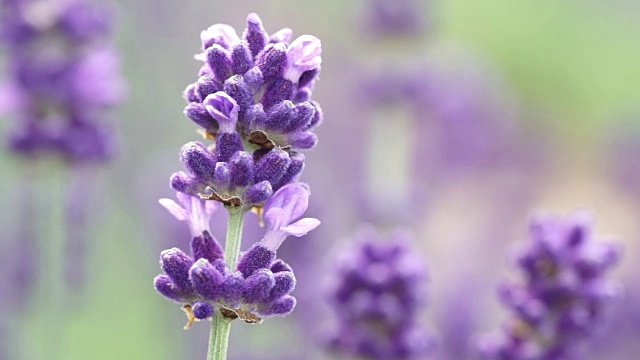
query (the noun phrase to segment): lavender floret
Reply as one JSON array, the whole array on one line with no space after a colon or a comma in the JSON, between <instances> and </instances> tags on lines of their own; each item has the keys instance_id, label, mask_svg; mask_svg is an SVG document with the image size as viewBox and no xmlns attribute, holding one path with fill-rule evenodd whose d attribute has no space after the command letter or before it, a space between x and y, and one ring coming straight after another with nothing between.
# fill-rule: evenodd
<instances>
[{"instance_id":1,"label":"lavender floret","mask_svg":"<svg viewBox=\"0 0 640 360\"><path fill-rule=\"evenodd\" d=\"M480 344L480 349L485 358L514 360L581 359L584 344L602 322L612 301L621 294L621 284L605 275L618 262L620 250L615 243L601 241L593 237L593 220L586 212L574 212L564 219L544 214L534 215L530 225L530 242L525 250L516 257L515 262L522 272L523 280L519 282L509 282L502 285L499 290L500 300L515 313L505 326L502 334L484 339Z\"/></svg>"}]
</instances>

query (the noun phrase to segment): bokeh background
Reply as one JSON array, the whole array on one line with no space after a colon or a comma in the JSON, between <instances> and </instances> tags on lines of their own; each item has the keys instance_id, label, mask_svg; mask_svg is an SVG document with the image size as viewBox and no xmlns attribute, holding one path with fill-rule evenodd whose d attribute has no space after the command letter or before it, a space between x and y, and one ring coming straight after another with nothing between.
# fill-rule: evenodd
<instances>
[{"instance_id":1,"label":"bokeh background","mask_svg":"<svg viewBox=\"0 0 640 360\"><path fill-rule=\"evenodd\" d=\"M200 31L215 23L228 23L240 31L249 12L259 13L268 32L290 26L296 35L312 34L323 40L322 74L313 95L323 108L325 121L318 131L319 145L307 154L307 167L301 179L312 186L310 214L324 223L306 238L287 240L278 254L293 265L299 280L297 312L285 319L271 319L260 325L234 324L230 346L232 359L330 359L321 339L333 321L325 293L334 271L331 265L363 223L372 223L383 231L405 226L414 234L414 248L429 269L428 300L420 319L437 336L439 347L434 359L470 359L475 336L496 329L506 315L495 295L496 284L513 268L505 258L514 244L526 238L528 216L534 208L563 214L584 206L592 210L598 221L597 232L624 243L624 259L615 274L628 288L612 319L616 339L601 333L589 355L593 359L636 359L640 351L632 340L640 334L640 309L632 301L640 296L639 272L640 196L640 2L631 0L439 0L419 2L419 29L391 34L369 25L368 1L117 1L117 43L128 88L127 102L110 115L118 130L120 148L117 160L99 171L87 192L75 195L90 201L90 232L85 291L66 293L62 312L48 306L51 270L43 259L60 244L65 232L62 219L67 186L72 180L59 163L38 164L40 177L32 178L25 169L33 167L7 151L0 153L0 219L2 255L9 254L10 244L20 240L19 224L27 223L36 232L40 254L26 266L38 271L32 292L1 318L14 359L44 359L52 346L58 346L65 359L204 359L209 324L198 323L186 332L182 328L186 320L180 308L155 294L151 280L159 272L158 256L161 249L188 244L188 231L159 206L156 199L173 195L167 181L172 172L183 169L177 155L182 144L198 138L195 126L183 116L182 90L196 78ZM19 188L29 179L36 183L36 202L32 213L18 212L23 199ZM244 249L259 239L259 230L252 215L245 230ZM212 226L217 235L223 238L225 222L223 213ZM14 125L10 116L2 117L3 133Z\"/></svg>"}]
</instances>

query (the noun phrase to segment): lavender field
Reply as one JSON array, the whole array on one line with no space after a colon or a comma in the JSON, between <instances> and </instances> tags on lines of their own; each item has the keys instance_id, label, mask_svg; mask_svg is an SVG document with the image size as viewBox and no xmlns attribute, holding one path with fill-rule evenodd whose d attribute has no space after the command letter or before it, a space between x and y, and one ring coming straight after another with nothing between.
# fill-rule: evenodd
<instances>
[{"instance_id":1,"label":"lavender field","mask_svg":"<svg viewBox=\"0 0 640 360\"><path fill-rule=\"evenodd\" d=\"M299 1L0 0L0 274L0 360L152 359L263 360L423 360L634 360L640 358L640 135L640 2L629 0L417 0Z\"/></svg>"}]
</instances>

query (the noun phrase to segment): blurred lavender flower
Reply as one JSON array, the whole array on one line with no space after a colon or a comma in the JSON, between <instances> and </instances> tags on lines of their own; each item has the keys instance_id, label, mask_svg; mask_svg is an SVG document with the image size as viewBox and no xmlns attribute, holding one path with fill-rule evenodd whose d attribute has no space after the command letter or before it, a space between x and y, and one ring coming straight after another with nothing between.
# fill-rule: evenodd
<instances>
[{"instance_id":1,"label":"blurred lavender flower","mask_svg":"<svg viewBox=\"0 0 640 360\"><path fill-rule=\"evenodd\" d=\"M0 38L7 48L9 80L0 86L0 113L11 113L19 121L9 136L9 147L14 153L25 156L26 161L59 156L67 162L77 178L70 183L66 217L68 238L65 244L65 278L77 289L83 282L88 217L86 209L90 207L86 197L93 183L92 168L88 171L87 165L105 162L113 156L115 148L111 129L102 119L104 110L120 103L124 94L124 84L119 74L119 61L108 40L111 30L111 18L106 8L80 0L4 0L2 4ZM33 162L26 162L24 166L34 166Z\"/></svg>"},{"instance_id":2,"label":"blurred lavender flower","mask_svg":"<svg viewBox=\"0 0 640 360\"><path fill-rule=\"evenodd\" d=\"M427 10L423 1L419 0L401 0L397 1L373 0L367 0L362 15L362 19L364 31L375 36L405 36L418 35L424 32L428 26L427 21Z\"/></svg>"},{"instance_id":3,"label":"blurred lavender flower","mask_svg":"<svg viewBox=\"0 0 640 360\"><path fill-rule=\"evenodd\" d=\"M500 288L500 298L514 313L514 317L504 328L502 336L484 339L480 344L480 349L485 358L510 360L521 359L531 360L540 359L582 359L581 350L585 342L601 323L611 301L620 295L622 289L619 283L606 277L606 273L618 262L620 250L615 244L595 240L592 234L593 220L586 212L576 212L564 219L541 214L532 219L530 227L531 244L517 257L516 262L523 272L525 279L524 283L508 283Z\"/></svg>"},{"instance_id":4,"label":"blurred lavender flower","mask_svg":"<svg viewBox=\"0 0 640 360\"><path fill-rule=\"evenodd\" d=\"M107 41L110 30L110 18L103 8L80 0L60 1L17 0L4 2L2 24L0 30L2 39L8 48L9 82L2 86L4 93L12 103L4 103L0 109L14 113L21 123L10 136L10 147L15 153L35 157L57 153L70 162L100 162L110 158L114 151L111 131L100 120L100 110L118 104L122 98L124 87L119 75L119 61Z\"/></svg>"},{"instance_id":5,"label":"blurred lavender flower","mask_svg":"<svg viewBox=\"0 0 640 360\"><path fill-rule=\"evenodd\" d=\"M297 183L287 185L278 190L265 204L265 215L267 230L262 240L254 245L241 256L236 271L230 270L224 259L224 251L218 242L209 232L209 222L217 203L184 194L178 192L178 198L182 206L169 199L161 199L160 203L164 206L179 220L187 222L192 232L191 257L177 248L163 251L160 258L161 267L165 274L155 278L155 286L158 292L173 301L183 304L190 317L190 321L210 318L217 309L229 318L239 318L251 323L260 323L263 317L289 314L295 306L296 300L290 294L295 286L296 280L291 268L281 260L276 258L276 252L286 237L290 235L301 237L319 225L319 220L307 218L298 220L307 209L309 192L306 186Z\"/></svg>"},{"instance_id":6,"label":"blurred lavender flower","mask_svg":"<svg viewBox=\"0 0 640 360\"><path fill-rule=\"evenodd\" d=\"M420 307L424 300L424 295L421 291L421 282L425 280L426 275L420 260L411 254L406 235L398 231L382 242L371 229L366 229L357 236L357 246L342 259L338 266L334 288L331 295L332 307L336 313L337 327L331 337L330 346L333 350L341 354L366 359L422 359L433 350L434 341L419 324L418 318Z\"/></svg>"},{"instance_id":7,"label":"blurred lavender flower","mask_svg":"<svg viewBox=\"0 0 640 360\"><path fill-rule=\"evenodd\" d=\"M318 139L311 130L321 122L322 114L318 104L310 99L312 89L320 69L321 57L320 40L310 35L303 35L291 42L291 29L282 29L269 37L256 13L247 17L247 27L241 39L229 25L216 24L201 33L202 52L195 57L204 62L197 81L187 87L185 94L188 104L184 111L186 116L204 129L206 138L215 139L215 147L210 149L197 142L186 144L182 149L181 158L188 171L175 173L171 181L172 187L178 191L235 206L261 207L274 191L296 180L304 166L304 156L294 150L314 148Z\"/></svg>"}]
</instances>

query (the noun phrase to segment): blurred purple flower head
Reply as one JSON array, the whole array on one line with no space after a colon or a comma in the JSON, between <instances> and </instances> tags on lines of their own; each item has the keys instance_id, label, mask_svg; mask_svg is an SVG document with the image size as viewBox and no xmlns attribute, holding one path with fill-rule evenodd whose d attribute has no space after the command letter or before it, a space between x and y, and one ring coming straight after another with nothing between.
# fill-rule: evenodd
<instances>
[{"instance_id":1,"label":"blurred purple flower head","mask_svg":"<svg viewBox=\"0 0 640 360\"><path fill-rule=\"evenodd\" d=\"M512 320L506 324L502 335L484 339L480 344L480 350L487 359L579 359L585 342L601 324L611 302L622 294L621 284L607 277L606 273L619 261L620 249L616 244L597 240L593 237L593 220L587 212L578 211L563 219L544 214L537 214L532 218L530 226L530 242L525 250L516 257L516 263L523 273L524 281L506 283L500 289L500 297L503 303L514 312Z\"/></svg>"},{"instance_id":2,"label":"blurred purple flower head","mask_svg":"<svg viewBox=\"0 0 640 360\"><path fill-rule=\"evenodd\" d=\"M406 234L398 231L387 238L381 239L369 228L358 233L356 246L345 254L338 266L331 301L337 323L329 344L332 350L345 356L356 357L364 359L422 359L433 350L434 343L432 338L419 323L418 316L425 297L422 291L422 283L427 279L423 265L419 259L411 254Z\"/></svg>"},{"instance_id":3,"label":"blurred purple flower head","mask_svg":"<svg viewBox=\"0 0 640 360\"><path fill-rule=\"evenodd\" d=\"M5 3L1 28L1 37L8 50L9 81L2 87L12 102L3 102L0 110L13 113L20 123L10 136L10 147L14 152L29 156L46 155L56 153L73 162L97 162L107 160L113 155L113 140L109 129L102 123L100 110L119 104L124 94L124 86L119 74L119 61L106 40L109 35L111 18L104 8L80 0L66 1L46 1L24 0Z\"/></svg>"},{"instance_id":4,"label":"blurred purple flower head","mask_svg":"<svg viewBox=\"0 0 640 360\"><path fill-rule=\"evenodd\" d=\"M320 68L321 54L320 40L310 35L304 35L290 43L291 29L283 29L269 38L257 14L249 14L246 27L241 39L229 25L214 25L201 34L203 51L195 57L204 62L197 81L186 88L185 97L188 103L184 112L187 117L203 128L207 139L215 139L215 147L209 148L199 143L191 143L184 146L180 156L188 171L174 174L171 184L177 191L224 203L231 206L262 207L270 196L284 185L296 181L304 166L304 156L295 150L314 148L318 138L311 130L321 122L322 114L318 105L309 98Z\"/></svg>"}]
</instances>

